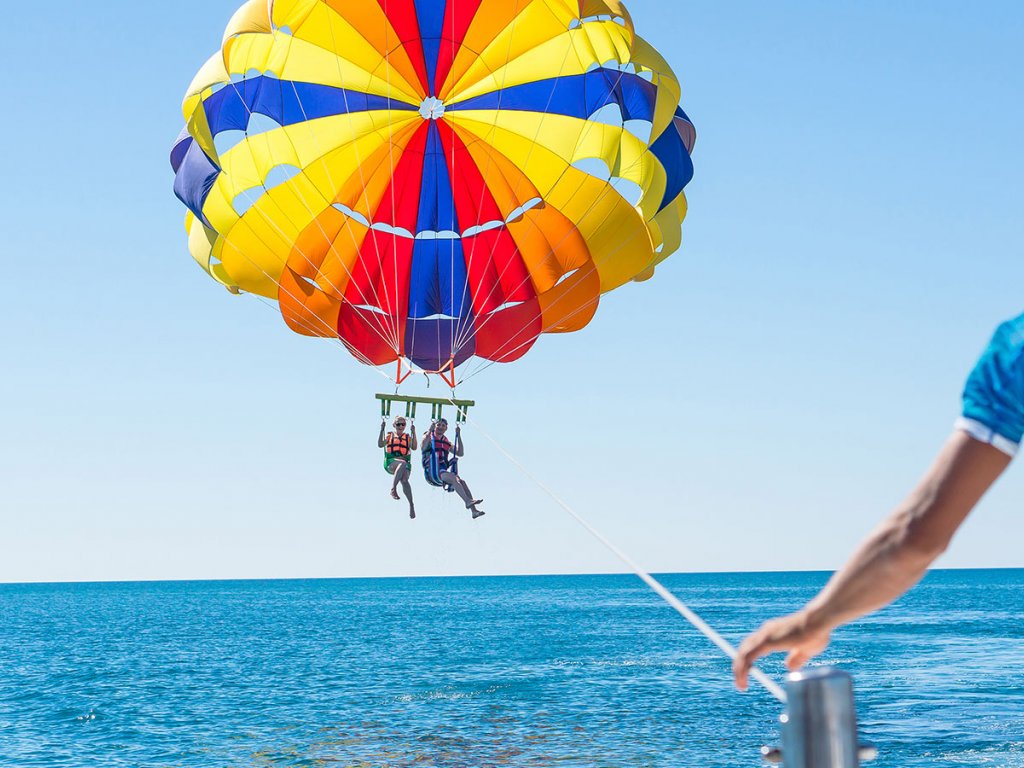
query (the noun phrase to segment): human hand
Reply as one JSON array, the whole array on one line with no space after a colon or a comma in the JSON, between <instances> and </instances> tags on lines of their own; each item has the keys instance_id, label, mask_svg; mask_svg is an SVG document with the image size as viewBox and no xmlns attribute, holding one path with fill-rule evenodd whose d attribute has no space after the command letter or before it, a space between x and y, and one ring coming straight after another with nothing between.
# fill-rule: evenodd
<instances>
[{"instance_id":1,"label":"human hand","mask_svg":"<svg viewBox=\"0 0 1024 768\"><path fill-rule=\"evenodd\" d=\"M736 687L740 690L747 690L749 672L756 660L772 652L785 650L789 652L785 662L787 669L794 671L800 668L810 659L824 651L830 641L830 629L813 625L808 614L803 611L766 622L742 642L733 663L733 670Z\"/></svg>"}]
</instances>

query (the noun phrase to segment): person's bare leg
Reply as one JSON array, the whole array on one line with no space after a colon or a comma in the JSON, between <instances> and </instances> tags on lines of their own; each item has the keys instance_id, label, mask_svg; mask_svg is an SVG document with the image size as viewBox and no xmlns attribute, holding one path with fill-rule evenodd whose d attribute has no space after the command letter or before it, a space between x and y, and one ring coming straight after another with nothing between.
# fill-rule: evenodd
<instances>
[{"instance_id":1,"label":"person's bare leg","mask_svg":"<svg viewBox=\"0 0 1024 768\"><path fill-rule=\"evenodd\" d=\"M483 499L477 499L473 498L472 493L467 483L459 476L458 481L464 489L465 493L463 500L466 502L467 508L471 508L483 503ZM467 496L470 501L466 501Z\"/></svg>"},{"instance_id":2,"label":"person's bare leg","mask_svg":"<svg viewBox=\"0 0 1024 768\"><path fill-rule=\"evenodd\" d=\"M407 466L405 462L400 460L397 460L392 462L388 470L394 477L392 487L390 493L391 497L396 500L400 498L397 491L397 487L400 480L400 476L404 468L407 472Z\"/></svg>"},{"instance_id":3,"label":"person's bare leg","mask_svg":"<svg viewBox=\"0 0 1024 768\"><path fill-rule=\"evenodd\" d=\"M408 464L403 460L396 460L394 463L395 468L392 490L397 492L397 487L408 475ZM395 493L395 497L397 498L397 493Z\"/></svg>"},{"instance_id":4,"label":"person's bare leg","mask_svg":"<svg viewBox=\"0 0 1024 768\"><path fill-rule=\"evenodd\" d=\"M457 494L463 501L468 509L472 510L472 515L474 519L484 514L483 510L478 510L476 505L482 501L473 499L468 485L458 476L453 473L445 471L439 474L441 480L447 484L452 486Z\"/></svg>"},{"instance_id":5,"label":"person's bare leg","mask_svg":"<svg viewBox=\"0 0 1024 768\"><path fill-rule=\"evenodd\" d=\"M415 519L415 509L413 499L411 483L410 484L408 467L407 464L403 472L401 469L402 475L400 481L403 492L409 504L409 515L410 519Z\"/></svg>"}]
</instances>

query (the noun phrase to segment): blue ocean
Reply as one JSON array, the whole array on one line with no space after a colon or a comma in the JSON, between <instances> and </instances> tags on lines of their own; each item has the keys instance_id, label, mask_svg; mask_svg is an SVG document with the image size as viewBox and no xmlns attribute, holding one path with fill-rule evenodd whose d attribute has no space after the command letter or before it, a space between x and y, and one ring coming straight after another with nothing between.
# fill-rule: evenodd
<instances>
[{"instance_id":1,"label":"blue ocean","mask_svg":"<svg viewBox=\"0 0 1024 768\"><path fill-rule=\"evenodd\" d=\"M731 688L727 660L636 578L624 576L531 577L14 585L0 586L0 765L4 768L302 766L589 766L758 766L760 745L777 743L778 704L760 689L742 696ZM839 633L825 659L854 674L863 737L880 747L879 767L1024 766L1024 571L938 571L892 608ZM768 616L795 609L826 581L826 573L663 575L664 583L734 642ZM775 659L764 670L781 677L781 664Z\"/></svg>"}]
</instances>

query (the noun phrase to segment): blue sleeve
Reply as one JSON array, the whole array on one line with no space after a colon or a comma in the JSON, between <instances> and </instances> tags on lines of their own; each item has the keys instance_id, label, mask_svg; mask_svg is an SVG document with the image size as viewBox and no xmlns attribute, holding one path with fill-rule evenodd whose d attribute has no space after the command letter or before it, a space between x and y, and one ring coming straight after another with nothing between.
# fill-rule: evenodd
<instances>
[{"instance_id":1,"label":"blue sleeve","mask_svg":"<svg viewBox=\"0 0 1024 768\"><path fill-rule=\"evenodd\" d=\"M1014 450L1020 444L1024 435L1024 314L999 326L987 348L968 377L963 394L963 419L991 431L994 445L997 437L1011 444Z\"/></svg>"}]
</instances>

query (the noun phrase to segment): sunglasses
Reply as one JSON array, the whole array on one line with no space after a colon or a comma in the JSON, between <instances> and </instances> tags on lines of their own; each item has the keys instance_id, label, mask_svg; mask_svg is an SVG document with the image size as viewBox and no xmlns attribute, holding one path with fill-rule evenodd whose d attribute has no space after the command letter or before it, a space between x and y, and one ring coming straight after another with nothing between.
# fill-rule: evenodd
<instances>
[{"instance_id":1,"label":"sunglasses","mask_svg":"<svg viewBox=\"0 0 1024 768\"><path fill-rule=\"evenodd\" d=\"M406 422L395 422L394 425L396 427L402 427L406 426Z\"/></svg>"}]
</instances>

